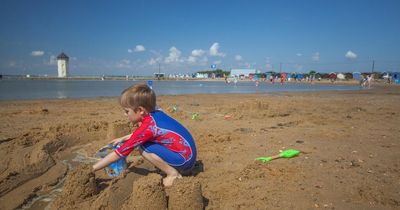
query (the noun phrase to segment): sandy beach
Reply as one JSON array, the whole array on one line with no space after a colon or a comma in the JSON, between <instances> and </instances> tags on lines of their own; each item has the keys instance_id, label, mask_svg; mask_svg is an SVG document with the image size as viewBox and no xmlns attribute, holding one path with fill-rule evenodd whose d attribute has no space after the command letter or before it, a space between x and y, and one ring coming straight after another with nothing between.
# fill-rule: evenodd
<instances>
[{"instance_id":1,"label":"sandy beach","mask_svg":"<svg viewBox=\"0 0 400 210\"><path fill-rule=\"evenodd\" d=\"M169 115L177 119L191 132L198 146L198 164L193 175L182 180L177 186L187 190L193 201L190 208L222 209L400 209L400 85L378 85L369 90L296 93L284 93L159 96L158 105ZM43 209L47 206L53 209L119 209L140 208L147 196L157 201L149 204L155 208L184 209L178 202L180 190L175 188L163 189L157 170L146 162L135 151L128 159L128 170L118 178L109 178L103 170L92 174L86 164L92 164L97 158L95 152L115 137L128 134L132 129L117 102L117 98L96 98L91 99L34 100L30 101L0 101L0 132L0 209L11 209L25 207L32 209ZM266 163L255 161L257 157L275 155L288 148L302 151L298 156L290 159L279 159ZM192 120L192 113L198 113L198 117Z\"/></svg>"}]
</instances>

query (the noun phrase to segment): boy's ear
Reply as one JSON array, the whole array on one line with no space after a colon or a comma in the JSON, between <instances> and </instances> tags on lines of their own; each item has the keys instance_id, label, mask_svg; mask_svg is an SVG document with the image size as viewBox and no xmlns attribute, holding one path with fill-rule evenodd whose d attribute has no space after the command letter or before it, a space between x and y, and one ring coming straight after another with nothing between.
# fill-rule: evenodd
<instances>
[{"instance_id":1,"label":"boy's ear","mask_svg":"<svg viewBox=\"0 0 400 210\"><path fill-rule=\"evenodd\" d=\"M145 114L145 110L146 111L144 107L140 106L138 108L139 112L141 115Z\"/></svg>"}]
</instances>

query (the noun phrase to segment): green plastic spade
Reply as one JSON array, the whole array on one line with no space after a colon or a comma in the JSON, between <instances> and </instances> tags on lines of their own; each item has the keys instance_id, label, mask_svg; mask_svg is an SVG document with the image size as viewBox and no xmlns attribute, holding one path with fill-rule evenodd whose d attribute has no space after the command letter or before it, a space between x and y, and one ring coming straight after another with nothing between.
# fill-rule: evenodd
<instances>
[{"instance_id":1,"label":"green plastic spade","mask_svg":"<svg viewBox=\"0 0 400 210\"><path fill-rule=\"evenodd\" d=\"M259 157L255 159L263 162L264 162L264 163L275 159L282 158L291 158L297 156L300 152L300 151L292 149L287 149L289 150L286 150L277 155L268 157Z\"/></svg>"},{"instance_id":2,"label":"green plastic spade","mask_svg":"<svg viewBox=\"0 0 400 210\"><path fill-rule=\"evenodd\" d=\"M192 113L192 118L190 119L195 120L198 118L199 114L197 113Z\"/></svg>"}]
</instances>

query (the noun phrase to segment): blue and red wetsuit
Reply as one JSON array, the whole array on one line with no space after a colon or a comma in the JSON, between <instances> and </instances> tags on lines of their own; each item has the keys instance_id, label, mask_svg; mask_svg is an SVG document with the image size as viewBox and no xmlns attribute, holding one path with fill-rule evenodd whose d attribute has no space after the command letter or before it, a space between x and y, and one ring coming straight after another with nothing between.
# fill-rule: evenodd
<instances>
[{"instance_id":1,"label":"blue and red wetsuit","mask_svg":"<svg viewBox=\"0 0 400 210\"><path fill-rule=\"evenodd\" d=\"M184 127L178 122L161 111L157 110L146 115L143 119L140 126L134 131L130 138L115 151L118 156L125 157L129 155L133 150L135 148L139 146L145 151L149 153L153 153L157 155L171 166L180 171L184 171L192 168L196 160L197 153L194 141L191 135L185 127Z\"/></svg>"}]
</instances>

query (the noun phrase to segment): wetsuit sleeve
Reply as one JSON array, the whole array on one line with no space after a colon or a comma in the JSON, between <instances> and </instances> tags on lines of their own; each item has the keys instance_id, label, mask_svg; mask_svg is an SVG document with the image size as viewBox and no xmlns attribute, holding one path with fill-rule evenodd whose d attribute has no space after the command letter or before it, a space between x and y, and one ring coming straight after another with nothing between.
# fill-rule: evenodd
<instances>
[{"instance_id":1,"label":"wetsuit sleeve","mask_svg":"<svg viewBox=\"0 0 400 210\"><path fill-rule=\"evenodd\" d=\"M115 151L116 154L121 157L125 157L129 155L133 150L136 147L154 138L154 136L153 132L149 126L149 123L143 122L140 127L135 130L129 139L116 150Z\"/></svg>"}]
</instances>

